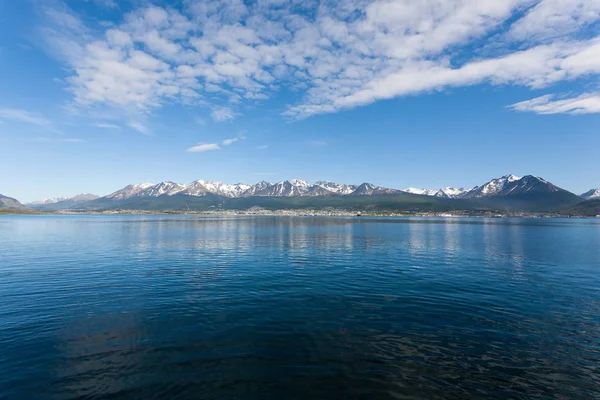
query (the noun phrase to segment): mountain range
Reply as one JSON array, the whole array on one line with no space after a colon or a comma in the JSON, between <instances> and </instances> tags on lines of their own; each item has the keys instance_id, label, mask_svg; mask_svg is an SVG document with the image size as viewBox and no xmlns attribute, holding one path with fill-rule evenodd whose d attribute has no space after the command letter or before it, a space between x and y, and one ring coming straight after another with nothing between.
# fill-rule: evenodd
<instances>
[{"instance_id":1,"label":"mountain range","mask_svg":"<svg viewBox=\"0 0 600 400\"><path fill-rule=\"evenodd\" d=\"M70 197L61 197L47 198L42 200L29 203L26 203L26 206L30 208L42 211L56 211L69 209L76 208L81 205L88 202L99 198L100 196L87 193L89 194L80 194Z\"/></svg>"},{"instance_id":2,"label":"mountain range","mask_svg":"<svg viewBox=\"0 0 600 400\"><path fill-rule=\"evenodd\" d=\"M227 184L218 182L199 180L186 184L181 184L169 181L162 182L155 185L147 183L130 185L107 196L108 199L122 200L137 197L145 198L152 197L181 195L186 196L198 196L215 195L228 198L263 197L329 196L388 194L401 193L401 191L379 187L368 183L357 185L338 184L333 182L320 181L312 185L307 181L296 179L272 183L263 181L252 185L239 183L235 184Z\"/></svg>"},{"instance_id":3,"label":"mountain range","mask_svg":"<svg viewBox=\"0 0 600 400\"><path fill-rule=\"evenodd\" d=\"M523 177L506 175L470 189L447 187L436 190L411 188L404 190L387 188L365 183L359 185L320 181L313 184L300 179L286 180L275 183L262 181L255 184L228 184L220 182L197 180L187 184L165 181L157 184L147 183L129 185L111 194L101 197L89 193L67 198L53 198L27 204L30 208L46 211L71 210L112 210L116 209L139 210L174 211L224 209L245 209L256 206L271 209L308 208L363 208L377 210L420 210L424 211L457 210L552 211L572 206L586 200L600 198L600 189L595 189L578 196L554 185L542 178L530 175Z\"/></svg>"},{"instance_id":4,"label":"mountain range","mask_svg":"<svg viewBox=\"0 0 600 400\"><path fill-rule=\"evenodd\" d=\"M61 202L72 201L73 203L82 202L93 200L99 198L100 196L92 194L80 194L70 197L60 197L46 198L39 201L35 201L30 203L25 203L28 205L44 205L60 203Z\"/></svg>"}]
</instances>

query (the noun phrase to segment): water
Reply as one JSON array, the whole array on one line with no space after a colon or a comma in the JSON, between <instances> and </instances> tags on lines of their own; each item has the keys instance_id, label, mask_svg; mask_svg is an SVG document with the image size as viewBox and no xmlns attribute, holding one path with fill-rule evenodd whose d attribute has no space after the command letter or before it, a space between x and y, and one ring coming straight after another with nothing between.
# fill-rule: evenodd
<instances>
[{"instance_id":1,"label":"water","mask_svg":"<svg viewBox=\"0 0 600 400\"><path fill-rule=\"evenodd\" d=\"M600 220L413 219L337 218L216 218L185 216L1 216L0 221L0 399L415 399L600 399Z\"/></svg>"}]
</instances>

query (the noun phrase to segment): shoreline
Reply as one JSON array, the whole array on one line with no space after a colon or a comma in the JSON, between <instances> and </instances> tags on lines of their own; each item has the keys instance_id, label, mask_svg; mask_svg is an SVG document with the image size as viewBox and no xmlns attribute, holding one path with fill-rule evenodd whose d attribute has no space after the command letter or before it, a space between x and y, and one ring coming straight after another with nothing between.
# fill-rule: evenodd
<instances>
[{"instance_id":1,"label":"shoreline","mask_svg":"<svg viewBox=\"0 0 600 400\"><path fill-rule=\"evenodd\" d=\"M338 210L252 210L208 211L192 211L170 210L158 211L136 210L85 211L72 211L64 210L52 212L33 210L0 210L0 215L120 215L185 215L208 216L276 216L299 217L354 217L358 218L367 217L424 217L447 218L548 218L575 219L591 219L600 218L600 216L577 216L546 212L516 212L512 213L484 212L479 213L462 211L446 212L378 212L361 211L361 216L357 215L358 211Z\"/></svg>"}]
</instances>

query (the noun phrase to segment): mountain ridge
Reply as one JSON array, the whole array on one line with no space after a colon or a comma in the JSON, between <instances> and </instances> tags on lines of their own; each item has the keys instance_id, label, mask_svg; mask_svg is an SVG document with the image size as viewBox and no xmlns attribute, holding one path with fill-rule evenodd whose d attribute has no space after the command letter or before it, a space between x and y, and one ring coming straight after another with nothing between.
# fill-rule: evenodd
<instances>
[{"instance_id":1,"label":"mountain ridge","mask_svg":"<svg viewBox=\"0 0 600 400\"><path fill-rule=\"evenodd\" d=\"M54 204L59 202L68 201L80 202L93 200L102 197L97 195L89 193L82 193L74 196L66 196L46 198L42 199L42 200L25 203L26 205L30 205L34 206L37 205L41 205Z\"/></svg>"},{"instance_id":2,"label":"mountain ridge","mask_svg":"<svg viewBox=\"0 0 600 400\"><path fill-rule=\"evenodd\" d=\"M528 175L521 178L510 174L489 181L482 185L469 189L450 187L433 190L409 188L403 191L374 185L366 182L359 185L322 181L313 183L298 179L285 180L274 183L262 181L252 185L243 183L230 184L214 181L198 180L185 184L168 181L164 181L157 184L145 183L128 185L108 195L88 201L77 202L73 200L33 206L37 209L46 211L100 209L167 209L183 207L190 208L189 204L205 207L237 207L243 205L250 207L265 204L287 208L292 204L300 206L324 206L328 204L339 206L355 204L367 207L370 201L355 199L359 197L371 198L373 205L377 202L395 207L406 206L416 203L440 206L449 204L440 200L454 200L452 207L465 208L495 209L507 211L523 210L530 211L540 210L545 211L571 206L583 201L581 197L556 186L540 177ZM314 200L282 200L288 198L311 198ZM326 200L329 198L338 198L342 200ZM393 202L389 199L393 197L397 197Z\"/></svg>"}]
</instances>

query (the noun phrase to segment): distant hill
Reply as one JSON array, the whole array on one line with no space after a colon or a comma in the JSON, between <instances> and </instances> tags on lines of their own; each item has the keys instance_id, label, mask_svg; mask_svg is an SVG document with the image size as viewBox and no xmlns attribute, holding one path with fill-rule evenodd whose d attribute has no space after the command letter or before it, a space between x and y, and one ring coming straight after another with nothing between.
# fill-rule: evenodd
<instances>
[{"instance_id":1,"label":"distant hill","mask_svg":"<svg viewBox=\"0 0 600 400\"><path fill-rule=\"evenodd\" d=\"M600 198L593 198L595 199L584 201L579 203L574 206L567 208L563 211L567 214L574 216L579 216L594 217L600 215Z\"/></svg>"},{"instance_id":2,"label":"distant hill","mask_svg":"<svg viewBox=\"0 0 600 400\"><path fill-rule=\"evenodd\" d=\"M17 200L13 198L5 196L0 194L0 209L17 210L24 210L28 208L26 207Z\"/></svg>"},{"instance_id":3,"label":"distant hill","mask_svg":"<svg viewBox=\"0 0 600 400\"><path fill-rule=\"evenodd\" d=\"M77 208L78 205L82 204L95 199L99 198L99 196L92 194L81 194L71 197L65 197L45 199L37 202L28 203L27 206L33 209L43 211L54 211L70 209Z\"/></svg>"}]
</instances>

